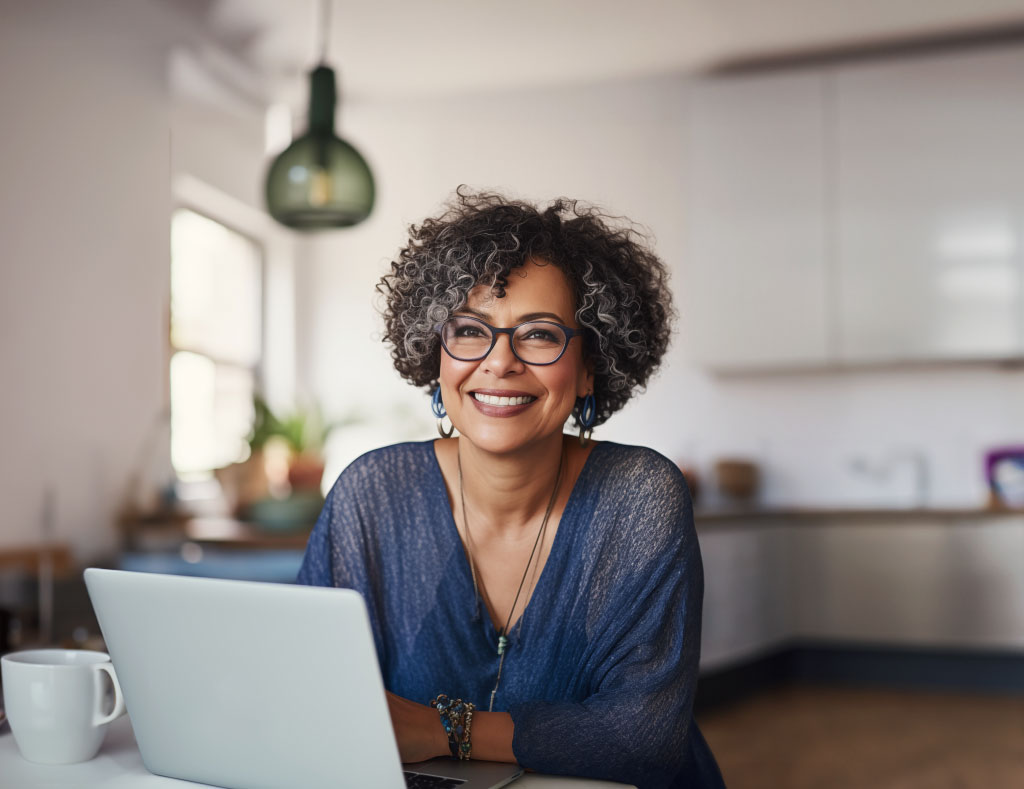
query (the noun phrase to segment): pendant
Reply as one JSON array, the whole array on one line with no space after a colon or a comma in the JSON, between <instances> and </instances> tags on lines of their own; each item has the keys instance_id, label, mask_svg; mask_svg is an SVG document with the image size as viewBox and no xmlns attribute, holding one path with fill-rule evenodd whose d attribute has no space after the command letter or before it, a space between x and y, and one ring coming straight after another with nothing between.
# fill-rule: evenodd
<instances>
[{"instance_id":1,"label":"pendant","mask_svg":"<svg viewBox=\"0 0 1024 789\"><path fill-rule=\"evenodd\" d=\"M504 652L508 643L507 639L505 635L501 635L498 640L498 644L497 653L500 657Z\"/></svg>"}]
</instances>

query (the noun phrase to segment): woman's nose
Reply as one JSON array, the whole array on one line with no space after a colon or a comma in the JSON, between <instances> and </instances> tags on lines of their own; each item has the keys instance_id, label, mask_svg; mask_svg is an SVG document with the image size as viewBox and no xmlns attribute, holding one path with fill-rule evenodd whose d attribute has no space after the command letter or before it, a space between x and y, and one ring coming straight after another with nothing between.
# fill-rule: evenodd
<instances>
[{"instance_id":1,"label":"woman's nose","mask_svg":"<svg viewBox=\"0 0 1024 789\"><path fill-rule=\"evenodd\" d=\"M522 370L523 364L512 351L510 334L503 334L498 337L494 346L484 361L484 370L489 372L499 377Z\"/></svg>"}]
</instances>

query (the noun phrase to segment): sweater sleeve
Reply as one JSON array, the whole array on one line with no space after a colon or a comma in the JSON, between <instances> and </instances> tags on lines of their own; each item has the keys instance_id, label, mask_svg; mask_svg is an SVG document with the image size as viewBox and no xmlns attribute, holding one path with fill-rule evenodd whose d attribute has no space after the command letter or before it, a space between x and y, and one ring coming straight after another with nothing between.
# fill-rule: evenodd
<instances>
[{"instance_id":1,"label":"sweater sleeve","mask_svg":"<svg viewBox=\"0 0 1024 789\"><path fill-rule=\"evenodd\" d=\"M314 586L333 586L331 571L330 548L330 512L332 508L332 502L337 486L333 486L308 540L300 569L296 580L296 584Z\"/></svg>"},{"instance_id":2,"label":"sweater sleeve","mask_svg":"<svg viewBox=\"0 0 1024 789\"><path fill-rule=\"evenodd\" d=\"M365 494L369 485L380 473L380 454L368 453L355 461L340 475L326 498L324 506L310 535L296 580L296 584L352 589L361 593L366 603L379 658L383 660L385 641L382 626L382 601L379 565L375 544L379 539L376 528L376 506Z\"/></svg>"},{"instance_id":3,"label":"sweater sleeve","mask_svg":"<svg viewBox=\"0 0 1024 789\"><path fill-rule=\"evenodd\" d=\"M323 507L309 538L296 582L300 584L354 589L366 595L373 590L372 579L379 560L373 554L372 545L377 540L376 527L379 506L366 495L381 472L382 453L378 451L363 455L347 467L338 477L327 496Z\"/></svg>"},{"instance_id":4,"label":"sweater sleeve","mask_svg":"<svg viewBox=\"0 0 1024 789\"><path fill-rule=\"evenodd\" d=\"M699 658L703 576L688 490L680 474L663 459L657 474L629 482L628 500L619 496L620 524L602 546L589 593L597 610L588 618L596 624L588 629L590 661L589 695L578 702L529 702L513 705L510 710L515 726L513 750L521 765L545 773L575 775L631 783L643 789L674 786L674 778L686 769Z\"/></svg>"}]
</instances>

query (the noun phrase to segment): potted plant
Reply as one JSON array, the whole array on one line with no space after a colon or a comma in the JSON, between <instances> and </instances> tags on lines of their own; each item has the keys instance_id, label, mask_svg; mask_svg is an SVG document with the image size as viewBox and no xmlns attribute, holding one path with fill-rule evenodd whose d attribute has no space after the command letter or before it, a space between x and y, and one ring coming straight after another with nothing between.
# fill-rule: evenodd
<instances>
[{"instance_id":1,"label":"potted plant","mask_svg":"<svg viewBox=\"0 0 1024 789\"><path fill-rule=\"evenodd\" d=\"M299 407L284 416L277 416L261 396L255 395L254 400L254 423L249 439L251 455L260 458L268 483L265 495L249 500L244 509L244 516L267 527L284 529L307 526L317 517L323 501L320 488L325 466L323 448L329 434L339 423L327 423L319 406Z\"/></svg>"}]
</instances>

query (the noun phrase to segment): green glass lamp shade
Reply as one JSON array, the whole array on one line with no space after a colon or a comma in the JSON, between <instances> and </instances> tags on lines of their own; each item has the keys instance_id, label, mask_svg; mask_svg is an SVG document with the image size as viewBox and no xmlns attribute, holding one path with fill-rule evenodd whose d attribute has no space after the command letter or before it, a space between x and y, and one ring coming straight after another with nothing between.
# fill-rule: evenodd
<instances>
[{"instance_id":1,"label":"green glass lamp shade","mask_svg":"<svg viewBox=\"0 0 1024 789\"><path fill-rule=\"evenodd\" d=\"M308 131L271 162L266 181L266 200L269 213L276 221L300 231L352 226L366 219L372 211L375 195L373 176L365 160L353 146L337 137L334 132L334 115L336 96L334 71L322 64L311 73L311 96Z\"/></svg>"}]
</instances>

